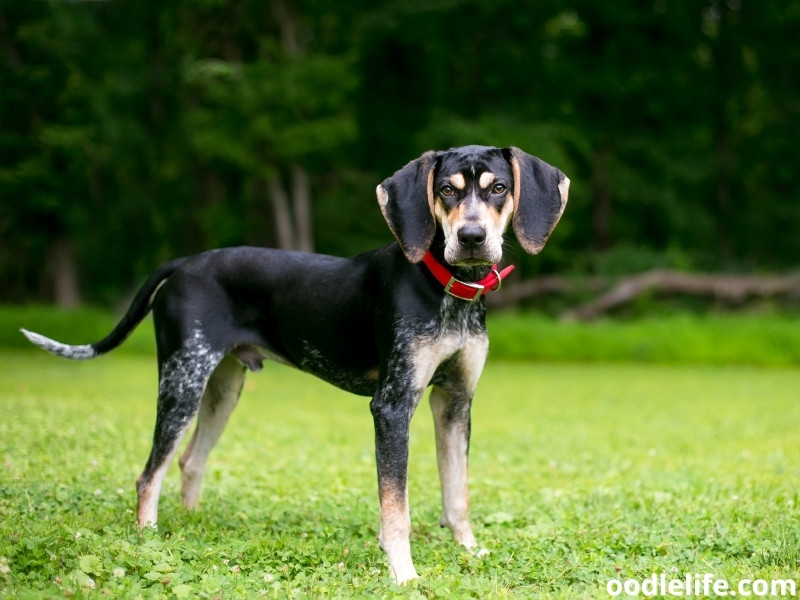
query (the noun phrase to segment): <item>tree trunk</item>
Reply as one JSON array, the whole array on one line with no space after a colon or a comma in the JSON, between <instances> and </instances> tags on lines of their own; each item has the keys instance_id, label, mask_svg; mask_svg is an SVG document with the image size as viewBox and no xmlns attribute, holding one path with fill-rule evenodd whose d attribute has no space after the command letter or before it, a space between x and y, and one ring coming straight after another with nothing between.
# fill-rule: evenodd
<instances>
[{"instance_id":1,"label":"tree trunk","mask_svg":"<svg viewBox=\"0 0 800 600\"><path fill-rule=\"evenodd\" d=\"M267 181L269 195L272 202L276 233L279 248L284 249L296 249L296 238L291 215L289 198L281 182L278 178L274 178Z\"/></svg>"},{"instance_id":2,"label":"tree trunk","mask_svg":"<svg viewBox=\"0 0 800 600\"><path fill-rule=\"evenodd\" d=\"M56 305L61 308L76 308L80 303L80 299L77 272L77 265L73 246L69 238L65 236L59 236L51 244L47 252L47 271L52 287L53 297Z\"/></svg>"},{"instance_id":3,"label":"tree trunk","mask_svg":"<svg viewBox=\"0 0 800 600\"><path fill-rule=\"evenodd\" d=\"M720 117L718 127L715 154L716 200L716 215L720 255L727 261L731 261L734 256L731 230L733 226L732 211L733 207L732 196L732 185L733 175L732 171L733 155L725 127L724 118ZM720 108L720 114L724 110Z\"/></svg>"},{"instance_id":4,"label":"tree trunk","mask_svg":"<svg viewBox=\"0 0 800 600\"><path fill-rule=\"evenodd\" d=\"M271 4L273 15L278 23L281 33L281 44L283 49L289 57L293 58L299 56L301 52L301 47L298 34L298 21L297 17L285 0L272 0Z\"/></svg>"},{"instance_id":5,"label":"tree trunk","mask_svg":"<svg viewBox=\"0 0 800 600\"><path fill-rule=\"evenodd\" d=\"M270 181L270 193L276 208L276 221L279 239L283 244L288 232L291 236L291 248L312 253L314 248L313 239L311 196L311 188L308 173L302 165L295 161L291 165L291 193L289 198L284 190L277 191L281 184L278 180ZM272 13L278 24L281 35L281 46L287 57L291 60L301 57L303 53L303 45L300 40L299 32L301 23L293 3L282 0L271 0Z\"/></svg>"},{"instance_id":6,"label":"tree trunk","mask_svg":"<svg viewBox=\"0 0 800 600\"><path fill-rule=\"evenodd\" d=\"M596 152L591 180L592 214L592 225L593 247L597 250L603 251L611 247L612 243L611 224L613 211L611 190L608 179L609 162L611 151L607 145L602 145Z\"/></svg>"},{"instance_id":7,"label":"tree trunk","mask_svg":"<svg viewBox=\"0 0 800 600\"><path fill-rule=\"evenodd\" d=\"M292 166L292 196L297 236L297 249L308 252L313 252L314 248L313 241L313 228L312 221L310 181L306 170L295 162Z\"/></svg>"}]
</instances>

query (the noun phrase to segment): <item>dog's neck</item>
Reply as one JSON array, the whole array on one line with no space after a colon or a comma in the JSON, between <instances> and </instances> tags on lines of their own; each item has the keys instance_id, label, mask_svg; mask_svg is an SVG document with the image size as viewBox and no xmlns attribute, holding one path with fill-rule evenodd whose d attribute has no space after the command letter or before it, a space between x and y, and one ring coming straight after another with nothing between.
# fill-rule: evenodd
<instances>
[{"instance_id":1,"label":"dog's neck","mask_svg":"<svg viewBox=\"0 0 800 600\"><path fill-rule=\"evenodd\" d=\"M447 265L453 276L462 281L469 282L474 282L479 280L488 275L491 270L491 265L471 266L455 266Z\"/></svg>"}]
</instances>

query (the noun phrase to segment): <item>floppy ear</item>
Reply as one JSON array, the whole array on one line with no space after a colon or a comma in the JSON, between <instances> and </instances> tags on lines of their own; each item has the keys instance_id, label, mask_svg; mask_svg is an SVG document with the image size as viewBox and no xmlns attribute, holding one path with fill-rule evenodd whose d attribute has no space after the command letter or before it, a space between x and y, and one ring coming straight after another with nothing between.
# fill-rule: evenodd
<instances>
[{"instance_id":1,"label":"floppy ear","mask_svg":"<svg viewBox=\"0 0 800 600\"><path fill-rule=\"evenodd\" d=\"M433 177L436 152L430 151L408 164L377 186L376 192L381 211L391 230L408 260L414 263L420 262L432 243L436 228L433 199Z\"/></svg>"},{"instance_id":2,"label":"floppy ear","mask_svg":"<svg viewBox=\"0 0 800 600\"><path fill-rule=\"evenodd\" d=\"M542 250L549 236L558 222L566 206L570 181L561 171L534 156L530 155L515 147L510 147L503 150L504 155L511 165L514 182L514 214L512 224L516 235L523 248L530 254L537 254Z\"/></svg>"}]
</instances>

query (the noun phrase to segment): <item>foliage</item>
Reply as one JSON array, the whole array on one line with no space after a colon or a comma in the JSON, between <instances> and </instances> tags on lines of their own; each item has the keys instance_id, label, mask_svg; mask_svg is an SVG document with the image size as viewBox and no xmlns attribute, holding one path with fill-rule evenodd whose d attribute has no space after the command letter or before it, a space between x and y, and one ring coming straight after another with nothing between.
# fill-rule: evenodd
<instances>
[{"instance_id":1,"label":"foliage","mask_svg":"<svg viewBox=\"0 0 800 600\"><path fill-rule=\"evenodd\" d=\"M671 0L601 3L590 0L536 2L456 0L436 2L343 2L178 1L151 5L133 2L7 2L0 7L0 120L0 300L52 299L52 253L72 247L85 299L108 303L165 259L211 247L238 244L276 245L280 228L269 186L299 167L309 175L316 247L323 252L348 255L392 239L373 202L375 184L424 150L468 143L519 146L561 167L572 179L570 206L542 257L512 256L525 277L557 270L600 272L610 265L634 264L619 255L679 257L683 269L792 269L800 252L798 182L796 139L800 138L800 100L795 73L800 57L794 38L800 22L799 1L762 2Z\"/></svg>"},{"instance_id":2,"label":"foliage","mask_svg":"<svg viewBox=\"0 0 800 600\"><path fill-rule=\"evenodd\" d=\"M249 377L241 404L211 458L199 511L187 513L179 505L179 476L174 465L165 484L159 530L138 531L133 524L134 482L149 450L156 386L152 358L123 354L81 364L37 354L2 351L0 408L5 416L0 425L0 597L79 597L454 598L605 598L608 578L644 578L659 572L671 577L710 572L721 578L800 578L797 461L799 371L723 368L489 363L475 400L470 463L473 519L478 539L491 553L481 559L458 549L438 525L439 493L431 419L422 405L412 424L410 487L413 555L423 578L402 591L389 582L384 558L377 545L377 512L371 420L366 402L287 368L268 364L263 373Z\"/></svg>"}]
</instances>

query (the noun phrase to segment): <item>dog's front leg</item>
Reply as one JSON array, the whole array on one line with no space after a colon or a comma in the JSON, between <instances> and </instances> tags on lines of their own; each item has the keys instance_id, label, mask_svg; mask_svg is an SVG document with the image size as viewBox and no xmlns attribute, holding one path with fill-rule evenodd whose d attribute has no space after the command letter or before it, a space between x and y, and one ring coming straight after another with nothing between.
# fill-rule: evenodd
<instances>
[{"instance_id":1,"label":"dog's front leg","mask_svg":"<svg viewBox=\"0 0 800 600\"><path fill-rule=\"evenodd\" d=\"M412 561L410 550L410 517L407 486L410 420L422 394L422 390L414 389L397 381L390 381L383 384L373 398L370 407L374 419L381 523L379 539L380 546L387 555L391 574L395 581L401 585L418 576Z\"/></svg>"},{"instance_id":2,"label":"dog's front leg","mask_svg":"<svg viewBox=\"0 0 800 600\"><path fill-rule=\"evenodd\" d=\"M441 526L449 528L456 542L470 550L477 545L469 520L468 463L471 394L435 386L431 392L430 403L434 418L436 437L437 458L442 492L442 509Z\"/></svg>"},{"instance_id":3,"label":"dog's front leg","mask_svg":"<svg viewBox=\"0 0 800 600\"><path fill-rule=\"evenodd\" d=\"M477 545L469 520L468 461L471 422L470 413L473 396L488 353L488 338L484 335L477 335L466 342L462 350L447 366L442 372L443 378L433 389L430 395L430 402L435 424L437 456L442 493L442 512L441 525L449 528L456 542L475 552Z\"/></svg>"}]
</instances>

